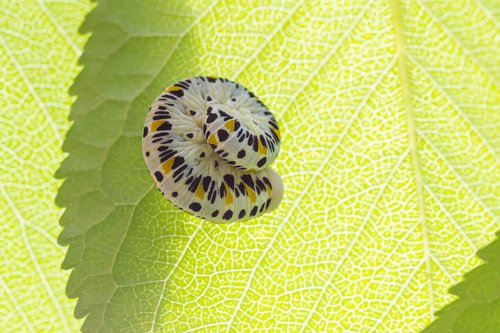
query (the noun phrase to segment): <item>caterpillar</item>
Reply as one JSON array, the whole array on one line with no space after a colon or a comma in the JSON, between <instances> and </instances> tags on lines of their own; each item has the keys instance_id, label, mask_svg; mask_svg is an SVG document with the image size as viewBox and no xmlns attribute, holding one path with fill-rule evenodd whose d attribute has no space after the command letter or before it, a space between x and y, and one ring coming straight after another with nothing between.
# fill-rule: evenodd
<instances>
[{"instance_id":1,"label":"caterpillar","mask_svg":"<svg viewBox=\"0 0 500 333\"><path fill-rule=\"evenodd\" d=\"M268 167L278 156L280 148L280 131L276 120L271 112L255 95L242 85L224 78L204 77L200 76L180 81L168 87L155 99L146 115L142 138L142 148L145 161L151 175L158 189L173 205L198 217L211 221L221 223L247 220L259 216L276 208L279 204L283 195L284 188L282 180L278 173Z\"/></svg>"}]
</instances>

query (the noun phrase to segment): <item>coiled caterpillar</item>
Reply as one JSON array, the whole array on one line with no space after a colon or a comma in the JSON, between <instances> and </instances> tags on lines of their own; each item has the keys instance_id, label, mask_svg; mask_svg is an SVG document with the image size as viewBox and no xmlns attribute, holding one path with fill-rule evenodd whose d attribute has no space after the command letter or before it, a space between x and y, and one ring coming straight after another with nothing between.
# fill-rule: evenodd
<instances>
[{"instance_id":1,"label":"coiled caterpillar","mask_svg":"<svg viewBox=\"0 0 500 333\"><path fill-rule=\"evenodd\" d=\"M275 118L265 105L251 92L238 83L223 78L195 77L178 82L167 88L154 101L147 114L143 131L142 148L146 164L160 192L177 207L199 217L215 222L230 222L250 219L277 208L283 195L283 183L278 173L268 167L276 158L280 149L280 132Z\"/></svg>"}]
</instances>

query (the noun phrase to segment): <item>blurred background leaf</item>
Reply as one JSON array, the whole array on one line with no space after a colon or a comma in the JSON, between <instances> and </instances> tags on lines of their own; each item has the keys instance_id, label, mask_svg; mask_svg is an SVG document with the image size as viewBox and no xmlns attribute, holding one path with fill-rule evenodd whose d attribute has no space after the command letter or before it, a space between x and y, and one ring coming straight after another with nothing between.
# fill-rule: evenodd
<instances>
[{"instance_id":1,"label":"blurred background leaf","mask_svg":"<svg viewBox=\"0 0 500 333\"><path fill-rule=\"evenodd\" d=\"M86 0L60 1L24 0L20 1L0 0L0 220L1 241L0 246L0 332L76 332L81 323L73 319L74 301L68 299L64 292L69 273L60 270L65 250L58 245L56 239L61 230L57 223L63 210L55 205L54 200L61 181L54 179L54 174L64 157L61 146L69 126L68 111L73 100L68 94L68 90L78 71L77 60L81 53L86 37L76 33L85 15L93 6Z\"/></svg>"}]
</instances>

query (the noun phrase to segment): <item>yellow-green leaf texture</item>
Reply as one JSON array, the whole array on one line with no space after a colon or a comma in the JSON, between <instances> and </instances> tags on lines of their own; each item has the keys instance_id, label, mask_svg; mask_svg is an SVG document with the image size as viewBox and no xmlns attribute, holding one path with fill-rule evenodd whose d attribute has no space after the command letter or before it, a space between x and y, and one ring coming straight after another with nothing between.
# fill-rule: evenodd
<instances>
[{"instance_id":1,"label":"yellow-green leaf texture","mask_svg":"<svg viewBox=\"0 0 500 333\"><path fill-rule=\"evenodd\" d=\"M499 26L500 4L494 0L456 1L258 1L227 1L101 0L83 27L92 34L81 61L85 68L72 89L78 97L72 112L73 125L63 147L69 154L57 176L67 178L56 201L67 209L61 219L64 229L58 240L70 246L63 267L73 269L67 288L70 297L79 297L75 312L77 318L87 316L83 328L87 332L220 332L271 331L306 332L418 332L432 320L434 312L453 299L446 290L481 261L473 256L477 249L492 240L500 224L500 106ZM166 85L193 75L216 75L233 79L252 89L275 113L283 133L282 152L274 166L283 176L287 190L279 210L250 222L220 226L191 217L169 205L154 188L143 161L140 148L142 122L149 104Z\"/></svg>"},{"instance_id":2,"label":"yellow-green leaf texture","mask_svg":"<svg viewBox=\"0 0 500 333\"><path fill-rule=\"evenodd\" d=\"M61 182L52 177L64 158L61 146L69 126L68 113L72 100L67 92L78 71L77 60L80 55L86 38L76 32L91 6L86 0L60 1L24 0L20 1L0 0L0 235L0 331L5 333L16 332L75 332L81 324L72 317L75 302L67 298L64 292L69 273L61 271L61 265L65 252L56 242L61 229L57 224L63 210L53 203Z\"/></svg>"}]
</instances>

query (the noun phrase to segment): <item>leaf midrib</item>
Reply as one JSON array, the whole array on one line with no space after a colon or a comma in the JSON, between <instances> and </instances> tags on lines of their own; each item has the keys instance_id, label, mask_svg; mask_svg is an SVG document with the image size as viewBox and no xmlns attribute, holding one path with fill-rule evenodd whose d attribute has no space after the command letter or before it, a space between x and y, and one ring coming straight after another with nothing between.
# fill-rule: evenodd
<instances>
[{"instance_id":1,"label":"leaf midrib","mask_svg":"<svg viewBox=\"0 0 500 333\"><path fill-rule=\"evenodd\" d=\"M429 309L431 319L433 319L435 310L434 297L434 291L432 277L432 272L427 224L425 209L425 200L424 195L423 182L419 157L415 119L414 118L414 113L411 102L411 96L408 69L406 62L406 52L403 31L403 18L401 14L399 0L391 0L391 4L393 15L393 19L396 54L399 69L398 72L400 77L403 102L407 120L407 129L408 139L415 180L417 195L419 222L422 229L422 241L424 253L425 267L428 284Z\"/></svg>"}]
</instances>

